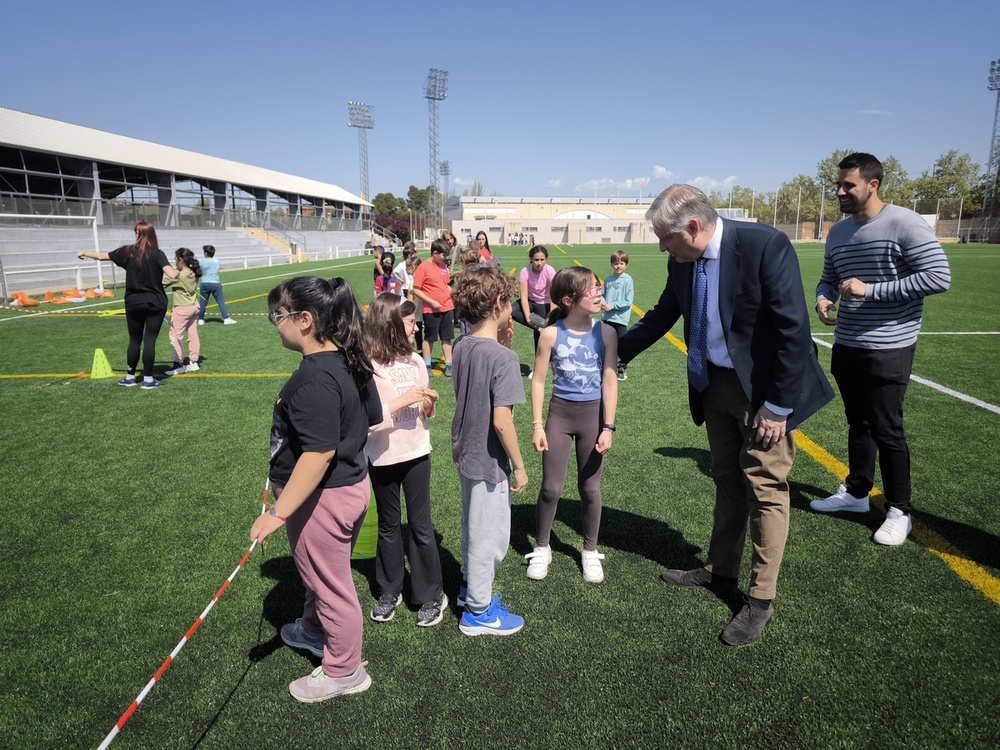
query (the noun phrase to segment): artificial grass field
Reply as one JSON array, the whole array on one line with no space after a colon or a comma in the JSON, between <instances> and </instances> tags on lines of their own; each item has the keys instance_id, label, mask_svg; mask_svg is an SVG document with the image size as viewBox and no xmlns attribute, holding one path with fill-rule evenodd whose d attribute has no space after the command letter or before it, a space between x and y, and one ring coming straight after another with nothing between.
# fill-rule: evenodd
<instances>
[{"instance_id":1,"label":"artificial grass field","mask_svg":"<svg viewBox=\"0 0 1000 750\"><path fill-rule=\"evenodd\" d=\"M366 617L363 654L374 683L367 692L314 705L296 703L286 684L312 670L319 660L283 646L277 629L300 614L302 590L282 532L254 555L112 744L113 748L678 747L995 747L1000 734L1000 476L995 461L1000 415L913 382L907 398L907 426L913 458L915 536L900 548L883 548L870 541L883 513L818 515L807 504L836 490L846 453L846 427L839 398L806 422L793 472L791 529L772 624L757 644L734 650L717 639L739 602L667 587L658 577L663 567L693 567L703 561L712 521L713 491L704 429L693 426L688 412L684 355L664 340L634 361L622 386L613 448L606 460L601 551L606 554L604 584L588 585L580 577L580 508L571 470L553 534L553 563L544 582L526 580L523 555L532 550L541 459L530 449L530 408L514 409L530 481L527 492L515 497L511 550L498 572L497 587L527 626L511 638L463 637L453 608L435 629L416 628L416 608L408 603L385 625L366 619L375 599L373 561L355 562L355 578ZM6 500L0 547L0 696L0 748L96 747L191 625L244 554L266 474L272 401L297 362L263 315L267 291L289 274L344 275L366 303L371 286L371 259L357 259L225 273L228 306L240 325L223 327L217 314L202 328L202 369L150 393L84 377L99 346L122 372L127 338L123 317L78 312L121 308L121 302L48 315L0 310L0 469ZM1000 335L955 335L956 331L1000 332L993 314L1000 246L946 246L954 279L949 293L928 299L913 373L991 404L1000 405ZM434 520L440 539L446 592L453 601L459 581L459 489L448 446L454 397L450 381L436 377L441 399L432 427ZM652 246L628 246L638 309L652 308L665 280L665 258ZM609 246L550 247L554 267L579 262L607 276ZM807 299L811 301L822 263L821 245L798 246ZM507 269L525 264L526 248L497 249ZM519 326L514 347L530 365L531 334ZM161 372L171 365L165 329L156 347ZM833 340L813 316L820 341ZM820 361L829 370L829 348L819 348Z\"/></svg>"}]
</instances>

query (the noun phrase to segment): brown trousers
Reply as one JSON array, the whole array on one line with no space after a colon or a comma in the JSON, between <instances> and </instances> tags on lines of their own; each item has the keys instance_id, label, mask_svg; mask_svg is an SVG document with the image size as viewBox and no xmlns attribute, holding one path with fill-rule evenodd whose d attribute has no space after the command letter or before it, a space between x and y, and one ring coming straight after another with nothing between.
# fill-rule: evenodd
<instances>
[{"instance_id":1,"label":"brown trousers","mask_svg":"<svg viewBox=\"0 0 1000 750\"><path fill-rule=\"evenodd\" d=\"M753 550L751 573L748 592L754 598L769 600L775 598L776 584L789 528L790 503L787 476L793 462L795 451L792 433L787 434L783 441L764 450L758 441L752 425L755 415L734 371L710 366L710 384L703 395L707 433L711 456L711 469L716 488L714 521L706 568L717 575L738 579L744 549L748 522Z\"/></svg>"}]
</instances>

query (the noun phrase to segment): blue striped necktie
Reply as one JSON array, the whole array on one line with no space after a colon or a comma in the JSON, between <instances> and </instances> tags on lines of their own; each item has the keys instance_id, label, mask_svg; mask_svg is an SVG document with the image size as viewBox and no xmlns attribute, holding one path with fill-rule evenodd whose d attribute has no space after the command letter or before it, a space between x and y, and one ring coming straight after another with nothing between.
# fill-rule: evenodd
<instances>
[{"instance_id":1,"label":"blue striped necktie","mask_svg":"<svg viewBox=\"0 0 1000 750\"><path fill-rule=\"evenodd\" d=\"M707 368L708 310L708 280L706 266L706 260L703 256L697 260L691 309L690 336L687 365L689 383L699 392L704 392L709 383Z\"/></svg>"}]
</instances>

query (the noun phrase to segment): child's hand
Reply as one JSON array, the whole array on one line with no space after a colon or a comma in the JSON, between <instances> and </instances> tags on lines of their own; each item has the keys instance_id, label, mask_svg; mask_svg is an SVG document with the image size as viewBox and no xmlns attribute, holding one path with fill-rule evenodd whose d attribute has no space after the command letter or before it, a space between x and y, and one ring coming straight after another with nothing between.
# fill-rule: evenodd
<instances>
[{"instance_id":1,"label":"child's hand","mask_svg":"<svg viewBox=\"0 0 1000 750\"><path fill-rule=\"evenodd\" d=\"M526 487L528 483L528 478L525 469L521 468L522 469L515 469L512 475L512 480L510 484L510 489L512 493L521 493Z\"/></svg>"},{"instance_id":2,"label":"child's hand","mask_svg":"<svg viewBox=\"0 0 1000 750\"><path fill-rule=\"evenodd\" d=\"M250 535L251 541L258 541L262 545L267 536L283 526L285 521L267 513L263 513L257 518L251 528Z\"/></svg>"},{"instance_id":3,"label":"child's hand","mask_svg":"<svg viewBox=\"0 0 1000 750\"><path fill-rule=\"evenodd\" d=\"M547 438L544 429L540 428L535 428L533 432L532 443L537 453L538 452L542 452L548 450Z\"/></svg>"},{"instance_id":4,"label":"child's hand","mask_svg":"<svg viewBox=\"0 0 1000 750\"><path fill-rule=\"evenodd\" d=\"M430 390L427 388L415 386L406 391L404 395L408 396L410 400L408 405L421 404L427 397L428 399Z\"/></svg>"},{"instance_id":5,"label":"child's hand","mask_svg":"<svg viewBox=\"0 0 1000 750\"><path fill-rule=\"evenodd\" d=\"M513 326L513 319L509 319L507 324L504 328L499 330L498 333L497 339L500 344L508 348L511 348L513 340L514 331Z\"/></svg>"},{"instance_id":6,"label":"child's hand","mask_svg":"<svg viewBox=\"0 0 1000 750\"><path fill-rule=\"evenodd\" d=\"M612 448L612 437L613 433L609 430L602 429L595 447L598 453L605 454Z\"/></svg>"},{"instance_id":7,"label":"child's hand","mask_svg":"<svg viewBox=\"0 0 1000 750\"><path fill-rule=\"evenodd\" d=\"M600 307L602 311L607 312L611 310L612 309L610 305L606 302L602 300Z\"/></svg>"},{"instance_id":8,"label":"child's hand","mask_svg":"<svg viewBox=\"0 0 1000 750\"><path fill-rule=\"evenodd\" d=\"M425 399L429 401L432 405L436 403L439 399L439 394L436 390L429 388L425 388Z\"/></svg>"}]
</instances>

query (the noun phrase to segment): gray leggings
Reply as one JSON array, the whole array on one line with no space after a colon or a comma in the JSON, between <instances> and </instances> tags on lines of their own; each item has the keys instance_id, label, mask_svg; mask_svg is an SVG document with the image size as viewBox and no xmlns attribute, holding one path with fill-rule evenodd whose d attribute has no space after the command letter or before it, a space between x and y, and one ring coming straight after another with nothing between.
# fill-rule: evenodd
<instances>
[{"instance_id":1,"label":"gray leggings","mask_svg":"<svg viewBox=\"0 0 1000 750\"><path fill-rule=\"evenodd\" d=\"M600 485L604 457L595 448L601 429L602 418L602 401L576 402L553 396L550 401L545 430L549 449L543 453L543 472L542 485L537 502L537 546L548 546L559 500L565 484L571 445L575 438L578 477L577 486L581 500L584 536L583 550L596 551L601 518L602 502Z\"/></svg>"}]
</instances>

